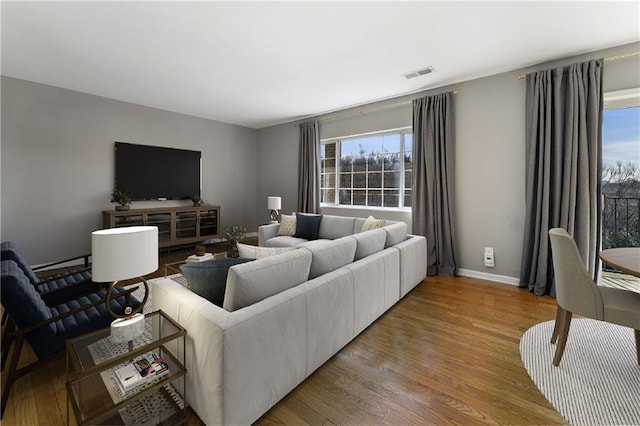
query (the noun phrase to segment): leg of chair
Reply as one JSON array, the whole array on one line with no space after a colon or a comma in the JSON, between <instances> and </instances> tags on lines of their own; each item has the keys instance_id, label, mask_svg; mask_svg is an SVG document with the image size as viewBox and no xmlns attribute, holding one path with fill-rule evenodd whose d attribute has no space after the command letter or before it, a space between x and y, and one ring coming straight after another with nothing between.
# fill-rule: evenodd
<instances>
[{"instance_id":1,"label":"leg of chair","mask_svg":"<svg viewBox=\"0 0 640 426\"><path fill-rule=\"evenodd\" d=\"M636 344L636 348L638 364L640 365L640 329L635 329L634 331Z\"/></svg>"},{"instance_id":2,"label":"leg of chair","mask_svg":"<svg viewBox=\"0 0 640 426\"><path fill-rule=\"evenodd\" d=\"M570 326L571 321L572 313L563 309L562 309L560 330L559 331L559 339L555 354L553 361L553 365L557 367L561 360L565 348Z\"/></svg>"},{"instance_id":3,"label":"leg of chair","mask_svg":"<svg viewBox=\"0 0 640 426\"><path fill-rule=\"evenodd\" d=\"M0 409L0 420L4 413L8 399L10 390L14 381L16 377L16 372L18 361L20 356L21 350L24 340L23 335L17 335L16 342L10 364L7 378L4 387L2 391L2 395Z\"/></svg>"},{"instance_id":4,"label":"leg of chair","mask_svg":"<svg viewBox=\"0 0 640 426\"><path fill-rule=\"evenodd\" d=\"M15 323L10 319L8 319L4 329L1 337L0 344L2 347L2 355L0 363L0 370L4 370L5 363L12 344L14 339Z\"/></svg>"},{"instance_id":5,"label":"leg of chair","mask_svg":"<svg viewBox=\"0 0 640 426\"><path fill-rule=\"evenodd\" d=\"M561 326L561 321L563 309L559 306L561 305L557 305L556 317L550 343L555 344L557 340L559 331Z\"/></svg>"}]
</instances>

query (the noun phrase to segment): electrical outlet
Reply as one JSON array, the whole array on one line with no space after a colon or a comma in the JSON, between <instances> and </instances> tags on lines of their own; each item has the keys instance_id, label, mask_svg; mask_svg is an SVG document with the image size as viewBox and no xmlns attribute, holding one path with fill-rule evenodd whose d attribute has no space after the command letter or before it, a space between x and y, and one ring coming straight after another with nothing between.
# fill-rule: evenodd
<instances>
[{"instance_id":1,"label":"electrical outlet","mask_svg":"<svg viewBox=\"0 0 640 426\"><path fill-rule=\"evenodd\" d=\"M484 265L487 267L493 267L495 266L494 257L494 252L492 247L485 247L484 250Z\"/></svg>"}]
</instances>

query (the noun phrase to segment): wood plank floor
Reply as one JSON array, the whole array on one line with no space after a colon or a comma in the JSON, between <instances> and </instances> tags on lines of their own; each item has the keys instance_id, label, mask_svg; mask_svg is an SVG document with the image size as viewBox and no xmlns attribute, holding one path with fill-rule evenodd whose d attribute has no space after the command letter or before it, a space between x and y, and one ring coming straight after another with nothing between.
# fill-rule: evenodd
<instances>
[{"instance_id":1,"label":"wood plank floor","mask_svg":"<svg viewBox=\"0 0 640 426\"><path fill-rule=\"evenodd\" d=\"M539 297L513 286L466 278L429 277L257 421L259 425L275 424L565 424L564 420L549 404L531 381L520 360L519 341L524 331L537 323L554 319L555 299ZM66 423L65 362L63 355L42 370L20 378L13 386L2 425L60 425ZM193 249L171 251L161 255L161 265L186 257ZM191 410L187 425L203 424ZM27 350L20 363L31 362L35 357Z\"/></svg>"}]
</instances>

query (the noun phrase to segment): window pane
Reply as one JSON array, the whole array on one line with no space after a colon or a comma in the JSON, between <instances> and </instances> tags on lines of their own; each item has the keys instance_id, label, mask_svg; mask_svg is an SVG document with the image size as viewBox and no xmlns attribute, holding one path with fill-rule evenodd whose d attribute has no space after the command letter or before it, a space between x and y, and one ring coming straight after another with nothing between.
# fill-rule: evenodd
<instances>
[{"instance_id":1,"label":"window pane","mask_svg":"<svg viewBox=\"0 0 640 426\"><path fill-rule=\"evenodd\" d=\"M368 176L368 188L382 188L382 173L377 172L375 173L369 173Z\"/></svg>"},{"instance_id":2,"label":"window pane","mask_svg":"<svg viewBox=\"0 0 640 426\"><path fill-rule=\"evenodd\" d=\"M383 195L383 206L386 207L398 207L399 205L399 191L397 190L384 190Z\"/></svg>"},{"instance_id":3,"label":"window pane","mask_svg":"<svg viewBox=\"0 0 640 426\"><path fill-rule=\"evenodd\" d=\"M384 136L384 151L382 151L386 154L391 153L400 153L400 134L399 134L388 135Z\"/></svg>"},{"instance_id":4,"label":"window pane","mask_svg":"<svg viewBox=\"0 0 640 426\"><path fill-rule=\"evenodd\" d=\"M321 191L321 202L326 203L335 203L335 192L334 188L323 188Z\"/></svg>"},{"instance_id":5,"label":"window pane","mask_svg":"<svg viewBox=\"0 0 640 426\"><path fill-rule=\"evenodd\" d=\"M408 133L404 134L404 148L405 154L407 154L411 155L412 151L412 133Z\"/></svg>"},{"instance_id":6,"label":"window pane","mask_svg":"<svg viewBox=\"0 0 640 426\"><path fill-rule=\"evenodd\" d=\"M343 204L350 205L351 203L351 195L352 191L351 190L347 190L341 189L339 192L339 204Z\"/></svg>"},{"instance_id":7,"label":"window pane","mask_svg":"<svg viewBox=\"0 0 640 426\"><path fill-rule=\"evenodd\" d=\"M350 172L352 169L352 161L351 157L347 158L341 158L340 161L340 168L341 172Z\"/></svg>"},{"instance_id":8,"label":"window pane","mask_svg":"<svg viewBox=\"0 0 640 426\"><path fill-rule=\"evenodd\" d=\"M399 172L391 171L393 172L384 172L384 188L399 188Z\"/></svg>"},{"instance_id":9,"label":"window pane","mask_svg":"<svg viewBox=\"0 0 640 426\"><path fill-rule=\"evenodd\" d=\"M356 172L365 172L366 170L366 163L367 161L365 157L359 156L361 157L355 157L353 160L353 171Z\"/></svg>"},{"instance_id":10,"label":"window pane","mask_svg":"<svg viewBox=\"0 0 640 426\"><path fill-rule=\"evenodd\" d=\"M341 173L340 176L340 189L345 188L351 188L351 178L352 174L350 173Z\"/></svg>"},{"instance_id":11,"label":"window pane","mask_svg":"<svg viewBox=\"0 0 640 426\"><path fill-rule=\"evenodd\" d=\"M353 188L366 188L367 178L366 180L367 174L365 173L354 173L353 176Z\"/></svg>"},{"instance_id":12,"label":"window pane","mask_svg":"<svg viewBox=\"0 0 640 426\"><path fill-rule=\"evenodd\" d=\"M404 207L412 207L412 191L410 190L405 190L404 203Z\"/></svg>"},{"instance_id":13,"label":"window pane","mask_svg":"<svg viewBox=\"0 0 640 426\"><path fill-rule=\"evenodd\" d=\"M381 154L383 151L383 137L377 136L373 137L371 137L367 138L367 145L366 154L369 155L374 155Z\"/></svg>"},{"instance_id":14,"label":"window pane","mask_svg":"<svg viewBox=\"0 0 640 426\"><path fill-rule=\"evenodd\" d=\"M353 205L366 205L366 191L362 190L354 190L353 193Z\"/></svg>"},{"instance_id":15,"label":"window pane","mask_svg":"<svg viewBox=\"0 0 640 426\"><path fill-rule=\"evenodd\" d=\"M373 206L377 207L382 206L382 191L380 190L370 190L368 191L367 200L367 205L369 206Z\"/></svg>"},{"instance_id":16,"label":"window pane","mask_svg":"<svg viewBox=\"0 0 640 426\"><path fill-rule=\"evenodd\" d=\"M370 172L373 171L381 171L382 169L382 158L380 155L377 155L369 157L368 162L368 169Z\"/></svg>"},{"instance_id":17,"label":"window pane","mask_svg":"<svg viewBox=\"0 0 640 426\"><path fill-rule=\"evenodd\" d=\"M412 187L412 172L410 169L409 171L405 171L405 188L407 189L411 189Z\"/></svg>"}]
</instances>

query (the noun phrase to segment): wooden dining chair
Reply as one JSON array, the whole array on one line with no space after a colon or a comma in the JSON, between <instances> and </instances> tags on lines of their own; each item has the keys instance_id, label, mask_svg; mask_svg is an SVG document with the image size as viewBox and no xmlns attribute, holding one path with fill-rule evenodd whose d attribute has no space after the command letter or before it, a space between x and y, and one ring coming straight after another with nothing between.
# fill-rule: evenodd
<instances>
[{"instance_id":1,"label":"wooden dining chair","mask_svg":"<svg viewBox=\"0 0 640 426\"><path fill-rule=\"evenodd\" d=\"M566 344L573 313L583 316L631 328L634 330L638 364L640 364L640 293L596 285L583 262L575 242L565 229L555 228L549 231L554 269L557 306L556 320L551 339L552 344L558 343L553 361L554 366L559 366Z\"/></svg>"}]
</instances>

